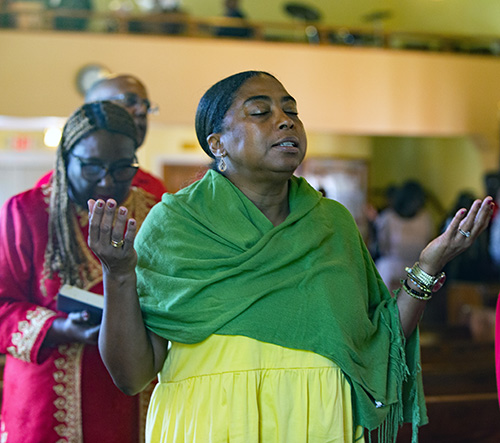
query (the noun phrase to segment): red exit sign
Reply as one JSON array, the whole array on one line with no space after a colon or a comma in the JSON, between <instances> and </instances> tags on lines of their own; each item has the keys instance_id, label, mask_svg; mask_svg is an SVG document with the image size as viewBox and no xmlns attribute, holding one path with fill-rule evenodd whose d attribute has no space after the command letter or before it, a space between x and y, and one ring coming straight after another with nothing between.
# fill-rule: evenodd
<instances>
[{"instance_id":1,"label":"red exit sign","mask_svg":"<svg viewBox=\"0 0 500 443\"><path fill-rule=\"evenodd\" d=\"M9 144L11 149L18 151L25 151L33 148L34 146L34 142L33 138L27 135L20 134L22 135L17 135L12 137Z\"/></svg>"}]
</instances>

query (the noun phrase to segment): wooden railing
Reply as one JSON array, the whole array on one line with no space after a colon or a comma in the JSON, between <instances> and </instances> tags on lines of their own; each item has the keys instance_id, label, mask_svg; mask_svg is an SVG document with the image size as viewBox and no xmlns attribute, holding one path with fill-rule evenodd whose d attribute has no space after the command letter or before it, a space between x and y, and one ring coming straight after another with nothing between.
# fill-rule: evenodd
<instances>
[{"instance_id":1,"label":"wooden railing","mask_svg":"<svg viewBox=\"0 0 500 443\"><path fill-rule=\"evenodd\" d=\"M377 47L389 49L400 49L451 52L472 53L495 56L500 55L500 38L496 36L483 36L479 37L458 35L432 34L412 32L386 32L368 28L354 28L326 26L311 22L298 21L292 22L264 22L222 17L193 17L184 13L161 13L147 14L116 12L108 12L62 9L43 9L41 2L16 2L0 8L0 27L27 30L69 30L85 32L126 33L138 33L162 35L178 35L201 38L226 37L235 37L239 34L246 38L262 41L276 41L328 45L338 45L356 47Z\"/></svg>"}]
</instances>

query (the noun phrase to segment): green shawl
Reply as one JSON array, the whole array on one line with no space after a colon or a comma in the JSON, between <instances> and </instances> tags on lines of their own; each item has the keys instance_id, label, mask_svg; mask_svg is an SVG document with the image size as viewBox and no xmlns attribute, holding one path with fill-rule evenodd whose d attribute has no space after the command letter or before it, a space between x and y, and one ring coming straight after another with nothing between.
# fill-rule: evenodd
<instances>
[{"instance_id":1,"label":"green shawl","mask_svg":"<svg viewBox=\"0 0 500 443\"><path fill-rule=\"evenodd\" d=\"M392 441L402 421L414 423L414 441L417 427L427 421L421 380L418 330L406 343L402 332L396 302L380 278L351 214L339 203L322 197L303 178L293 177L289 182L290 215L276 228L242 192L223 176L210 170L203 179L173 195L167 193L147 216L135 243L138 255L138 291L146 325L157 334L169 340L185 343L198 343L212 334L241 335L285 347L313 351L334 361L342 370L353 388L353 410L355 423L371 430L378 427L384 440Z\"/></svg>"}]
</instances>

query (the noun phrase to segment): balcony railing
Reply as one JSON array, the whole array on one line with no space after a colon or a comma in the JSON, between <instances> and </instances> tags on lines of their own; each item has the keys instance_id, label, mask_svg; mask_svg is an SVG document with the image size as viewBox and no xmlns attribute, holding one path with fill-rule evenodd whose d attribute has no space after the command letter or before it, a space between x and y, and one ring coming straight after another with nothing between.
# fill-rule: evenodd
<instances>
[{"instance_id":1,"label":"balcony railing","mask_svg":"<svg viewBox=\"0 0 500 443\"><path fill-rule=\"evenodd\" d=\"M194 17L184 13L157 13L143 14L132 12L104 12L68 9L43 9L42 3L31 1L13 3L0 9L0 28L45 31L61 30L68 31L129 34L134 33L157 35L172 35L201 38L241 38L263 41L288 42L322 45L334 45L356 47L373 47L389 49L463 53L496 56L500 56L500 36L466 36L393 31L389 32L375 29L324 26L311 22L264 22L222 17Z\"/></svg>"}]
</instances>

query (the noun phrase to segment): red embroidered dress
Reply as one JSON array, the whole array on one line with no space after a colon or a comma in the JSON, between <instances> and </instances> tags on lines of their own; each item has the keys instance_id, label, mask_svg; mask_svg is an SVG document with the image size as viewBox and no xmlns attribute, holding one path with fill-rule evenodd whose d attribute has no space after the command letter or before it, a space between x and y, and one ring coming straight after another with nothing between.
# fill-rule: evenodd
<instances>
[{"instance_id":1,"label":"red embroidered dress","mask_svg":"<svg viewBox=\"0 0 500 443\"><path fill-rule=\"evenodd\" d=\"M50 187L45 186L29 190L11 198L0 211L0 353L7 354L4 376L3 400L0 421L0 443L41 443L84 442L129 443L142 441L142 427L147 401L143 396L128 397L116 388L101 360L97 347L74 343L53 348L42 348L41 345L54 319L66 315L56 310L56 296L61 283L58 277L45 281L46 295L40 290L45 252L48 239L48 207ZM78 242L89 260L91 270L83 288L99 294L103 294L101 265L87 246L88 224L87 212L80 210L75 218L80 227L77 231ZM140 225L156 201L153 196L138 188L133 188L124 204Z\"/></svg>"}]
</instances>

